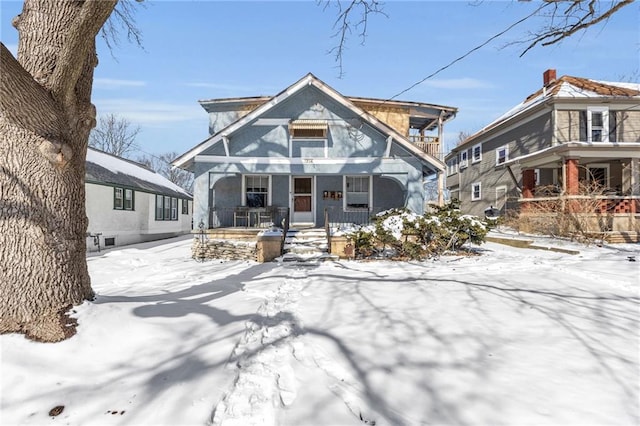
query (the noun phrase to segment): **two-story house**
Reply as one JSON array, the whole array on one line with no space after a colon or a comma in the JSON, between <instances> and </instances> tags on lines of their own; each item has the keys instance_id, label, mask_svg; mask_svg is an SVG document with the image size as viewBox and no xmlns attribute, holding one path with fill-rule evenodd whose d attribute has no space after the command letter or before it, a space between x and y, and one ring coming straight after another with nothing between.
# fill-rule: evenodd
<instances>
[{"instance_id":1,"label":"two-story house","mask_svg":"<svg viewBox=\"0 0 640 426\"><path fill-rule=\"evenodd\" d=\"M208 228L269 226L287 217L293 226L324 226L327 213L332 221L363 222L374 212L394 207L404 207L421 214L425 207L424 178L438 174L444 184L444 167L441 143L444 123L456 116L456 108L415 102L345 97L312 74L308 74L275 96L205 100L199 102L210 115L210 137L175 160L173 165L194 172L194 223Z\"/></svg>"},{"instance_id":2,"label":"two-story house","mask_svg":"<svg viewBox=\"0 0 640 426\"><path fill-rule=\"evenodd\" d=\"M445 157L447 168L447 186L452 198L460 199L462 211L481 216L488 207L499 209L503 214L510 210L524 213L531 204L561 197L578 200L586 196L585 190L599 201L591 211L581 213L608 216L608 221L594 220L594 224L606 223L606 229L593 229L593 231L639 231L640 193L640 84L598 81L570 76L556 77L556 70L550 69L543 73L543 87L529 96L520 104L465 140Z\"/></svg>"}]
</instances>

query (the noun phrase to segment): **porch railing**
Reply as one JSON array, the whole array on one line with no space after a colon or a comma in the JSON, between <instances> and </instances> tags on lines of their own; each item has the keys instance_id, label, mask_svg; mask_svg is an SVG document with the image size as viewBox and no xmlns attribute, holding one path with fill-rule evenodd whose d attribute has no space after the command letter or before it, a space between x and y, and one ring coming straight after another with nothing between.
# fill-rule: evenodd
<instances>
[{"instance_id":1,"label":"porch railing","mask_svg":"<svg viewBox=\"0 0 640 426\"><path fill-rule=\"evenodd\" d=\"M522 210L526 210L531 206L542 206L551 211L561 210L570 205L572 209L575 213L592 213L625 214L633 214L640 213L640 196L615 196L600 195L596 196L582 195L564 195L556 197L548 197L521 198L517 201L521 204Z\"/></svg>"},{"instance_id":2,"label":"porch railing","mask_svg":"<svg viewBox=\"0 0 640 426\"><path fill-rule=\"evenodd\" d=\"M272 226L282 227L283 220L288 217L288 207L283 207L272 206L260 209L251 209L210 207L209 212L209 220L208 229L219 228L230 228L234 227L249 228L258 227L267 228ZM247 218L240 220L237 215L241 211L248 214Z\"/></svg>"},{"instance_id":3,"label":"porch railing","mask_svg":"<svg viewBox=\"0 0 640 426\"><path fill-rule=\"evenodd\" d=\"M444 153L440 143L438 137L430 136L414 135L410 135L409 138L410 141L424 152L430 155L439 159L444 159Z\"/></svg>"},{"instance_id":4,"label":"porch railing","mask_svg":"<svg viewBox=\"0 0 640 426\"><path fill-rule=\"evenodd\" d=\"M372 223L372 218L383 209L374 207L369 209L361 209L345 210L340 207L327 207L325 210L325 226L332 229L347 227L353 225L368 225Z\"/></svg>"}]
</instances>

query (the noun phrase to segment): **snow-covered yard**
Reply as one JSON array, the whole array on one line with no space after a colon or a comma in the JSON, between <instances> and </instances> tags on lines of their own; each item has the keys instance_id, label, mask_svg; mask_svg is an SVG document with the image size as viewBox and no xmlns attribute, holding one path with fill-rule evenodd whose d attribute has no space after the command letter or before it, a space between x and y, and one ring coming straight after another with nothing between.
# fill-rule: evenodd
<instances>
[{"instance_id":1,"label":"snow-covered yard","mask_svg":"<svg viewBox=\"0 0 640 426\"><path fill-rule=\"evenodd\" d=\"M33 343L17 335L0 336L2 359L0 424L131 425L413 425L425 424L476 425L638 424L640 420L640 245L577 247L579 255L509 247L490 243L480 246L480 256L451 256L427 262L328 262L317 265L239 262L195 262L190 259L190 241L183 239L110 251L88 259L97 300L75 308L80 327L72 339L56 344ZM57 417L48 414L55 406L65 406Z\"/></svg>"}]
</instances>

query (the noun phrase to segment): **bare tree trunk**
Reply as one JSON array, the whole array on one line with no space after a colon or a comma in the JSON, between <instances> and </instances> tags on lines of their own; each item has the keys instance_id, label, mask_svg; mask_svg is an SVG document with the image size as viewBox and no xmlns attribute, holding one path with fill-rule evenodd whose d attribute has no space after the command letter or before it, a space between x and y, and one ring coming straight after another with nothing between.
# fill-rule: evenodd
<instances>
[{"instance_id":1,"label":"bare tree trunk","mask_svg":"<svg viewBox=\"0 0 640 426\"><path fill-rule=\"evenodd\" d=\"M22 13L13 22L20 34L18 60L0 43L0 51L0 187L0 333L19 332L37 340L59 341L75 333L74 321L64 315L70 307L93 297L85 256L85 235L87 227L84 181L85 163L89 132L95 125L95 109L90 101L94 68L97 64L95 37L116 4L117 0L58 1L54 0L26 0Z\"/></svg>"}]
</instances>

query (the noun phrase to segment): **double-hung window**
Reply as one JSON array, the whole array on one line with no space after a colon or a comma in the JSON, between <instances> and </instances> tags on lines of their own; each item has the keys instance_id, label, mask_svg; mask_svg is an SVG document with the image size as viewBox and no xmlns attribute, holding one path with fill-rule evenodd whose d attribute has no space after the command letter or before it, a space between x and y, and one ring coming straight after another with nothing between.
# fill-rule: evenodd
<instances>
[{"instance_id":1,"label":"double-hung window","mask_svg":"<svg viewBox=\"0 0 640 426\"><path fill-rule=\"evenodd\" d=\"M504 163L509 159L508 157L509 153L508 144L497 149L496 150L496 165L499 165Z\"/></svg>"},{"instance_id":2,"label":"double-hung window","mask_svg":"<svg viewBox=\"0 0 640 426\"><path fill-rule=\"evenodd\" d=\"M245 204L247 207L258 208L269 206L269 194L270 180L268 175L249 175L244 178L244 184Z\"/></svg>"},{"instance_id":3,"label":"double-hung window","mask_svg":"<svg viewBox=\"0 0 640 426\"><path fill-rule=\"evenodd\" d=\"M155 219L158 221L173 221L178 220L178 198L174 197L166 196L156 194Z\"/></svg>"},{"instance_id":4,"label":"double-hung window","mask_svg":"<svg viewBox=\"0 0 640 426\"><path fill-rule=\"evenodd\" d=\"M476 201L481 200L482 196L481 191L481 182L477 182L472 184L471 193L471 199L472 201Z\"/></svg>"},{"instance_id":5,"label":"double-hung window","mask_svg":"<svg viewBox=\"0 0 640 426\"><path fill-rule=\"evenodd\" d=\"M448 174L449 176L454 174L457 173L458 169L458 159L459 158L455 157L451 159L450 159L448 163Z\"/></svg>"},{"instance_id":6,"label":"double-hung window","mask_svg":"<svg viewBox=\"0 0 640 426\"><path fill-rule=\"evenodd\" d=\"M472 163L476 163L481 161L482 159L482 144L477 144L473 146L472 151Z\"/></svg>"},{"instance_id":7,"label":"double-hung window","mask_svg":"<svg viewBox=\"0 0 640 426\"><path fill-rule=\"evenodd\" d=\"M114 187L114 209L119 210L134 210L134 191L131 189L127 189L119 187Z\"/></svg>"},{"instance_id":8,"label":"double-hung window","mask_svg":"<svg viewBox=\"0 0 640 426\"><path fill-rule=\"evenodd\" d=\"M468 151L466 150L460 152L460 160L459 165L460 169L465 168L468 166Z\"/></svg>"},{"instance_id":9,"label":"double-hung window","mask_svg":"<svg viewBox=\"0 0 640 426\"><path fill-rule=\"evenodd\" d=\"M189 214L189 202L187 199L183 199L181 200L182 204L182 214L187 215Z\"/></svg>"},{"instance_id":10,"label":"double-hung window","mask_svg":"<svg viewBox=\"0 0 640 426\"><path fill-rule=\"evenodd\" d=\"M370 176L345 176L345 191L346 196L344 201L346 209L366 209L370 208L371 180Z\"/></svg>"},{"instance_id":11,"label":"double-hung window","mask_svg":"<svg viewBox=\"0 0 640 426\"><path fill-rule=\"evenodd\" d=\"M586 113L586 138L587 142L609 142L610 133L609 124L609 112L608 107L588 107Z\"/></svg>"}]
</instances>

